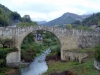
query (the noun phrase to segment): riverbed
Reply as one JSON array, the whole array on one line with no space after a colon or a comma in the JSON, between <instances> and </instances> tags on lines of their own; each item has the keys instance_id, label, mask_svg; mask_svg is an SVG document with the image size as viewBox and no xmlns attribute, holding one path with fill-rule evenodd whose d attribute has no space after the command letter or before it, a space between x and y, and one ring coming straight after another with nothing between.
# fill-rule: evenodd
<instances>
[{"instance_id":1,"label":"riverbed","mask_svg":"<svg viewBox=\"0 0 100 75\"><path fill-rule=\"evenodd\" d=\"M21 75L41 75L41 74L46 72L48 68L47 64L45 60L47 55L52 51L48 48L48 49L43 52L45 53L43 53L39 56L35 58L33 62L31 62L31 64L26 67L21 69Z\"/></svg>"}]
</instances>

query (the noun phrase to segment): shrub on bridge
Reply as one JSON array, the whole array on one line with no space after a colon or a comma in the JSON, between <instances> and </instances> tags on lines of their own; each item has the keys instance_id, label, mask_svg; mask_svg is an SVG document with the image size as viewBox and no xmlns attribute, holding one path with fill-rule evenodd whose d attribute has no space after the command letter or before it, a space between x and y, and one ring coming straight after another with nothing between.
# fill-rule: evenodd
<instances>
[{"instance_id":1,"label":"shrub on bridge","mask_svg":"<svg viewBox=\"0 0 100 75\"><path fill-rule=\"evenodd\" d=\"M37 26L37 23L35 22L22 22L18 24L17 27L23 26L21 27L26 26Z\"/></svg>"}]
</instances>

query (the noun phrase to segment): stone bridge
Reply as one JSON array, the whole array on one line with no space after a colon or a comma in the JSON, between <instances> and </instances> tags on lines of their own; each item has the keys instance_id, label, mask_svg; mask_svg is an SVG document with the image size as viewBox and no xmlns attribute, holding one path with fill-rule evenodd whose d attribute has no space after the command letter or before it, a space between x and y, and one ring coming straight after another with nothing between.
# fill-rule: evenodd
<instances>
[{"instance_id":1,"label":"stone bridge","mask_svg":"<svg viewBox=\"0 0 100 75\"><path fill-rule=\"evenodd\" d=\"M17 49L18 47L18 51L13 53L12 56L10 53L7 58L9 60L6 60L10 63L18 63L22 60L20 59L21 57L21 52L20 54L21 50L21 45L23 41L23 40L29 33L39 30L43 30L48 31L56 35L56 36L59 40L61 45L61 59L64 60L65 60L65 56L64 51L67 50L82 48L89 48L94 47L94 46L99 44L100 42L100 33L98 32L89 31L77 30L72 29L60 28L55 27L43 26L28 26L30 27L26 26L28 27L13 27L15 28L7 27L0 27L0 38L10 38L14 40L14 44L13 44Z\"/></svg>"}]
</instances>

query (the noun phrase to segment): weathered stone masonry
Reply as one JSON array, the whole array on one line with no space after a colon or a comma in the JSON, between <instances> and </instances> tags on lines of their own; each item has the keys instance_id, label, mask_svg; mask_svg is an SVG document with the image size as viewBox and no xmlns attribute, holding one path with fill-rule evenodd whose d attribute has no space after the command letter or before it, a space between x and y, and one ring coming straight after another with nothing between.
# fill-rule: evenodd
<instances>
[{"instance_id":1,"label":"weathered stone masonry","mask_svg":"<svg viewBox=\"0 0 100 75\"><path fill-rule=\"evenodd\" d=\"M73 30L75 29L69 30L65 28L50 27L46 26L31 26L29 27L20 27L16 28L18 27L12 28L0 27L0 38L10 38L14 40L14 46L18 48L18 50L19 50L17 54L19 55L16 56L18 59L12 57L14 59L16 59L16 61L13 60L12 63L19 63L21 61L20 56L21 56L20 51L21 49L20 48L24 38L30 33L35 31L38 30L43 30L48 31L56 35L60 42L61 46L61 59L64 60L65 60L66 54L65 55L64 50L68 50L80 48L94 47L94 46L99 44L100 42L100 34L97 32L93 32L78 30ZM8 56L10 57L12 56Z\"/></svg>"}]
</instances>

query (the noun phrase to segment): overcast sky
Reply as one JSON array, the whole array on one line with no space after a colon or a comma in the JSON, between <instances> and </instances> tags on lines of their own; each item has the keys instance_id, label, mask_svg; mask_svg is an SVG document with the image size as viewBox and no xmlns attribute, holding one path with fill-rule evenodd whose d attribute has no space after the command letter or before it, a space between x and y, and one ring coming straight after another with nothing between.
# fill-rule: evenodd
<instances>
[{"instance_id":1,"label":"overcast sky","mask_svg":"<svg viewBox=\"0 0 100 75\"><path fill-rule=\"evenodd\" d=\"M42 21L44 20L49 21L61 16L62 15L67 12L69 12L81 15L84 14L89 14L93 13L100 12L100 0L0 0L0 3L4 5L10 9L10 10L15 11L16 11L22 16L27 14L30 15L31 19L34 21Z\"/></svg>"}]
</instances>

